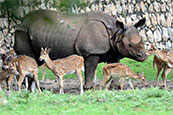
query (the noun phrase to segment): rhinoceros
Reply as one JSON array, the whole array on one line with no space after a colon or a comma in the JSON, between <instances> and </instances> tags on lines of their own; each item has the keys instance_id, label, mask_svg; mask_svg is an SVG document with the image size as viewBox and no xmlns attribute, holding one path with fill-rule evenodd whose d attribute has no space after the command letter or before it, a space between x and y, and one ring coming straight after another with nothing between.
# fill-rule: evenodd
<instances>
[{"instance_id":1,"label":"rhinoceros","mask_svg":"<svg viewBox=\"0 0 173 115\"><path fill-rule=\"evenodd\" d=\"M147 57L144 47L144 44L141 37L138 32L137 28L143 26L145 23L145 18L139 20L136 24L127 26L122 23L124 22L119 21L114 17L107 14L101 11L90 11L92 12L78 14L62 13L56 11L46 10L34 10L25 16L23 21L15 32L15 40L14 49L18 55L25 55L30 56L36 59L39 66L44 62L39 61L40 52L42 47L47 47L52 49L50 53L50 58L53 60L66 57L73 54L76 54L84 57L85 77L85 81L84 88L91 88L93 85L93 77L98 63L103 62L111 63L118 62L123 58L126 57L139 61L144 61Z\"/></svg>"}]
</instances>

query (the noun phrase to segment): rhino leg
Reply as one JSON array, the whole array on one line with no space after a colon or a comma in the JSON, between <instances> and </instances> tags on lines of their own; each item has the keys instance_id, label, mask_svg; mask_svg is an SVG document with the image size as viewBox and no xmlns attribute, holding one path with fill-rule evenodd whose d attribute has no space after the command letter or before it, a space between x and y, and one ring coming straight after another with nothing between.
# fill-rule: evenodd
<instances>
[{"instance_id":1,"label":"rhino leg","mask_svg":"<svg viewBox=\"0 0 173 115\"><path fill-rule=\"evenodd\" d=\"M22 30L16 30L15 35L15 40L14 49L18 56L19 55L25 55L35 58L34 52L31 45L31 41L29 37L29 34L26 32Z\"/></svg>"},{"instance_id":2,"label":"rhino leg","mask_svg":"<svg viewBox=\"0 0 173 115\"><path fill-rule=\"evenodd\" d=\"M95 74L95 70L99 62L99 58L100 60L99 56L91 56L93 55L89 56L86 58L85 59L85 80L84 89L89 89L93 87L94 83L93 82L93 78Z\"/></svg>"}]
</instances>

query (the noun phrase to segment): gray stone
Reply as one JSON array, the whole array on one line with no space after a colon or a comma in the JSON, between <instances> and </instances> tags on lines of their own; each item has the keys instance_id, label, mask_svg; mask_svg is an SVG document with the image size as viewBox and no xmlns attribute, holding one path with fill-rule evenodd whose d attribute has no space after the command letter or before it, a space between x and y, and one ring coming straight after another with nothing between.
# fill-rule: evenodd
<instances>
[{"instance_id":1,"label":"gray stone","mask_svg":"<svg viewBox=\"0 0 173 115\"><path fill-rule=\"evenodd\" d=\"M131 4L129 4L128 8L128 12L131 13L133 13L134 6Z\"/></svg>"},{"instance_id":2,"label":"gray stone","mask_svg":"<svg viewBox=\"0 0 173 115\"><path fill-rule=\"evenodd\" d=\"M167 25L164 14L161 14L161 23L164 27L165 26Z\"/></svg>"},{"instance_id":3,"label":"gray stone","mask_svg":"<svg viewBox=\"0 0 173 115\"><path fill-rule=\"evenodd\" d=\"M145 33L147 34L147 39L148 37L149 42L154 42L153 38L153 34L151 30L149 30Z\"/></svg>"},{"instance_id":4,"label":"gray stone","mask_svg":"<svg viewBox=\"0 0 173 115\"><path fill-rule=\"evenodd\" d=\"M165 43L165 47L167 50L171 50L169 49L173 46L171 46L171 41L169 39L169 41Z\"/></svg>"},{"instance_id":5,"label":"gray stone","mask_svg":"<svg viewBox=\"0 0 173 115\"><path fill-rule=\"evenodd\" d=\"M167 41L169 38L168 32L167 28L163 27L162 30L163 30L163 34L162 35L163 41Z\"/></svg>"},{"instance_id":6,"label":"gray stone","mask_svg":"<svg viewBox=\"0 0 173 115\"><path fill-rule=\"evenodd\" d=\"M146 10L146 8L144 3L143 0L140 4L140 5L142 12L145 12Z\"/></svg>"},{"instance_id":7,"label":"gray stone","mask_svg":"<svg viewBox=\"0 0 173 115\"><path fill-rule=\"evenodd\" d=\"M151 19L153 25L155 26L157 24L156 17L153 13Z\"/></svg>"},{"instance_id":8,"label":"gray stone","mask_svg":"<svg viewBox=\"0 0 173 115\"><path fill-rule=\"evenodd\" d=\"M161 6L161 11L164 12L166 11L166 3L164 1L163 4Z\"/></svg>"},{"instance_id":9,"label":"gray stone","mask_svg":"<svg viewBox=\"0 0 173 115\"><path fill-rule=\"evenodd\" d=\"M158 12L160 11L160 3L159 3L155 1L153 4L155 11Z\"/></svg>"},{"instance_id":10,"label":"gray stone","mask_svg":"<svg viewBox=\"0 0 173 115\"><path fill-rule=\"evenodd\" d=\"M154 31L154 41L156 42L160 42L162 40L161 35L158 29Z\"/></svg>"},{"instance_id":11,"label":"gray stone","mask_svg":"<svg viewBox=\"0 0 173 115\"><path fill-rule=\"evenodd\" d=\"M167 13L167 17L166 15L167 19L166 23L167 21L167 26L170 27L171 27L171 23L173 23L173 13L171 16L171 13Z\"/></svg>"}]
</instances>

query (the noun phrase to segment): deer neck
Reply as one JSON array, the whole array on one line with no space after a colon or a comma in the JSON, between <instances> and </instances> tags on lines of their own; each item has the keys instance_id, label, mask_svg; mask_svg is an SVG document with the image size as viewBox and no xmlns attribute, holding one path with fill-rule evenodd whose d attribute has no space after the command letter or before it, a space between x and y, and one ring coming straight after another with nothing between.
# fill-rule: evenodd
<instances>
[{"instance_id":1,"label":"deer neck","mask_svg":"<svg viewBox=\"0 0 173 115\"><path fill-rule=\"evenodd\" d=\"M139 76L137 75L133 72L131 72L131 78L135 79L139 79Z\"/></svg>"},{"instance_id":2,"label":"deer neck","mask_svg":"<svg viewBox=\"0 0 173 115\"><path fill-rule=\"evenodd\" d=\"M50 58L48 55L47 58L45 61L46 66L51 70L53 70L57 67L56 66Z\"/></svg>"}]
</instances>

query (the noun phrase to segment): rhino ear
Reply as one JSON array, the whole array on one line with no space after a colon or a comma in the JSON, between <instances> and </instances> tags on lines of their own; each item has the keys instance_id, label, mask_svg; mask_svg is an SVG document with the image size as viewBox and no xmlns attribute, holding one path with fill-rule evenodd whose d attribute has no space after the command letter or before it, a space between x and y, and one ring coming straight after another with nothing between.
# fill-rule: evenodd
<instances>
[{"instance_id":1,"label":"rhino ear","mask_svg":"<svg viewBox=\"0 0 173 115\"><path fill-rule=\"evenodd\" d=\"M135 24L133 25L137 28L140 27L144 25L146 20L145 18L144 18L140 20Z\"/></svg>"},{"instance_id":2,"label":"rhino ear","mask_svg":"<svg viewBox=\"0 0 173 115\"><path fill-rule=\"evenodd\" d=\"M121 29L124 29L124 25L123 22L121 22L117 20L116 22L116 26Z\"/></svg>"}]
</instances>

